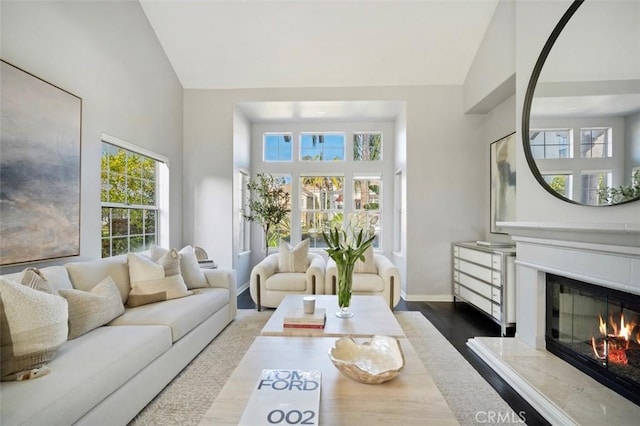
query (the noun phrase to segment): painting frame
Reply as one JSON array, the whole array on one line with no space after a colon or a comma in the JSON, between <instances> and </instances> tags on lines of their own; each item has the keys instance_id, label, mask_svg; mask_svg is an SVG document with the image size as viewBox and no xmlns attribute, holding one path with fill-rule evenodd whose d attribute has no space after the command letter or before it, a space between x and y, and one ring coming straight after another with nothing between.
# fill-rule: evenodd
<instances>
[{"instance_id":1,"label":"painting frame","mask_svg":"<svg viewBox=\"0 0 640 426\"><path fill-rule=\"evenodd\" d=\"M43 261L80 255L82 107L81 98L0 58L1 115L0 148L0 178L2 185L0 196L0 265L4 266Z\"/></svg>"},{"instance_id":2,"label":"painting frame","mask_svg":"<svg viewBox=\"0 0 640 426\"><path fill-rule=\"evenodd\" d=\"M516 138L514 132L495 141L490 144L490 233L495 234L507 234L502 227L498 226L498 222L516 221Z\"/></svg>"}]
</instances>

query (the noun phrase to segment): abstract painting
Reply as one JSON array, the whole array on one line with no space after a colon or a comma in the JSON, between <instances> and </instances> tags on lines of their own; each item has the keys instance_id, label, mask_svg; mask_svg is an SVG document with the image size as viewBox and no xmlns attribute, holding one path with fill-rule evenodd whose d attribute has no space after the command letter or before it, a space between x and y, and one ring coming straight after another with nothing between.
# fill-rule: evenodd
<instances>
[{"instance_id":1,"label":"abstract painting","mask_svg":"<svg viewBox=\"0 0 640 426\"><path fill-rule=\"evenodd\" d=\"M516 220L516 182L515 133L507 136L492 143L490 149L490 233L506 233L497 224L497 222Z\"/></svg>"},{"instance_id":2,"label":"abstract painting","mask_svg":"<svg viewBox=\"0 0 640 426\"><path fill-rule=\"evenodd\" d=\"M82 99L6 62L1 60L0 81L1 105L0 150L0 265L6 265L79 255L80 249L80 163Z\"/></svg>"}]
</instances>

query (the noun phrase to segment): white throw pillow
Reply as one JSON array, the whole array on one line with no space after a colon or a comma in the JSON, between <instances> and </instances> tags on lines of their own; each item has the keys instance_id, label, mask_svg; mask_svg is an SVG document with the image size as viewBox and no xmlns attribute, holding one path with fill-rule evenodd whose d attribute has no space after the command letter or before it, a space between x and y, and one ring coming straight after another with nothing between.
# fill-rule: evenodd
<instances>
[{"instance_id":1,"label":"white throw pillow","mask_svg":"<svg viewBox=\"0 0 640 426\"><path fill-rule=\"evenodd\" d=\"M281 240L279 250L279 272L291 272L304 273L308 268L308 256L310 244L310 239L305 239L293 247L285 241Z\"/></svg>"},{"instance_id":2,"label":"white throw pillow","mask_svg":"<svg viewBox=\"0 0 640 426\"><path fill-rule=\"evenodd\" d=\"M145 304L187 296L194 293L188 290L180 272L180 256L177 251L171 250L155 262L143 256L133 253L127 255L132 290L129 294L127 305L131 307L139 306Z\"/></svg>"},{"instance_id":3,"label":"white throw pillow","mask_svg":"<svg viewBox=\"0 0 640 426\"><path fill-rule=\"evenodd\" d=\"M0 345L1 371L0 376L3 381L12 380L24 380L40 377L51 371L46 365L55 355L60 346L67 340L68 328L68 313L66 300L60 296L33 289L27 286L0 277Z\"/></svg>"},{"instance_id":4,"label":"white throw pillow","mask_svg":"<svg viewBox=\"0 0 640 426\"><path fill-rule=\"evenodd\" d=\"M205 288L209 287L209 285L202 269L199 264L192 246L188 245L183 248L178 252L180 255L180 266L182 275L188 289ZM170 251L167 249L152 245L150 248L150 253L151 259L156 260Z\"/></svg>"},{"instance_id":5,"label":"white throw pillow","mask_svg":"<svg viewBox=\"0 0 640 426\"><path fill-rule=\"evenodd\" d=\"M354 273L366 273L377 274L377 269L375 264L373 247L369 246L363 254L366 261L357 260L354 266Z\"/></svg>"},{"instance_id":6,"label":"white throw pillow","mask_svg":"<svg viewBox=\"0 0 640 426\"><path fill-rule=\"evenodd\" d=\"M67 300L69 316L68 320L69 326L69 339L73 339L82 335L109 322L120 315L124 312L124 306L117 286L111 277L107 277L91 289L87 291L73 289L61 290L58 293Z\"/></svg>"}]
</instances>

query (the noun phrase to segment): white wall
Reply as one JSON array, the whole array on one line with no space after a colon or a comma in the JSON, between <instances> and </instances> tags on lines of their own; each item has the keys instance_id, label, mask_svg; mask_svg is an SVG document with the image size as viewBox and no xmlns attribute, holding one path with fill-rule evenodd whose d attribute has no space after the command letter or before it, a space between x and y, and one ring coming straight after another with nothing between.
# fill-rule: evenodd
<instances>
[{"instance_id":1,"label":"white wall","mask_svg":"<svg viewBox=\"0 0 640 426\"><path fill-rule=\"evenodd\" d=\"M517 184L517 220L523 222L552 222L602 224L613 223L640 223L640 203L636 202L617 206L599 207L582 206L570 204L554 197L539 185L529 170L523 151L520 134L518 145L517 160L518 179ZM516 2L516 128L521 130L522 122L521 113L530 76L539 54L549 35L563 14L572 2L567 0L550 2ZM590 2L585 2L582 7L589 7Z\"/></svg>"},{"instance_id":2,"label":"white wall","mask_svg":"<svg viewBox=\"0 0 640 426\"><path fill-rule=\"evenodd\" d=\"M43 266L100 257L100 172L101 134L106 133L169 158L170 168L170 244L176 247L183 243L181 230L182 216L181 204L182 172L182 89L138 2L1 2L1 55L3 59L82 98L81 195L81 235L80 256L36 265ZM19 270L23 267L2 268L2 273Z\"/></svg>"},{"instance_id":3,"label":"white wall","mask_svg":"<svg viewBox=\"0 0 640 426\"><path fill-rule=\"evenodd\" d=\"M256 101L299 101L388 100L406 102L406 119L407 231L406 270L407 292L411 298L451 300L450 243L457 240L479 239L484 233L484 183L476 177L482 174L485 165L476 159L483 158L485 148L480 133L482 116L464 116L462 108L462 88L450 86L422 87L390 87L222 90L186 90L184 101L184 156L189 165L184 182L185 239L196 238L224 268L232 265L232 232L226 224L232 223L233 164L234 106L237 102Z\"/></svg>"},{"instance_id":4,"label":"white wall","mask_svg":"<svg viewBox=\"0 0 640 426\"><path fill-rule=\"evenodd\" d=\"M515 91L515 0L501 0L498 4L491 21L465 79L464 86L464 111L470 113L487 113L513 95Z\"/></svg>"},{"instance_id":5,"label":"white wall","mask_svg":"<svg viewBox=\"0 0 640 426\"><path fill-rule=\"evenodd\" d=\"M247 173L250 177L251 163L251 136L252 124L240 110L236 107L234 110L233 143L234 147L233 152L234 161L233 200L234 211L233 216L233 267L237 272L236 277L238 287L248 286L250 277L251 263L251 252L245 251L241 253L239 249L240 227L240 216L241 212L240 207L241 202L240 198L241 184L239 175L240 171Z\"/></svg>"}]
</instances>

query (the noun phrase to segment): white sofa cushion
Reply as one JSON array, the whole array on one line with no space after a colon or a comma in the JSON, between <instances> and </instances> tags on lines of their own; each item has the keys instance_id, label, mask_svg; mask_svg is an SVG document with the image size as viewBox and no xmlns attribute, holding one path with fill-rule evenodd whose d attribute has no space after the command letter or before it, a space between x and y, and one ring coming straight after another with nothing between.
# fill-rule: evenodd
<instances>
[{"instance_id":1,"label":"white sofa cushion","mask_svg":"<svg viewBox=\"0 0 640 426\"><path fill-rule=\"evenodd\" d=\"M183 248L178 252L180 255L180 264L181 272L188 289L203 288L207 288L209 286L203 271L198 262L193 247L188 245ZM155 261L159 259L164 255L169 252L169 249L163 248L153 245L150 248L150 258Z\"/></svg>"},{"instance_id":2,"label":"white sofa cushion","mask_svg":"<svg viewBox=\"0 0 640 426\"><path fill-rule=\"evenodd\" d=\"M69 316L68 322L69 326L69 339L73 339L109 322L124 312L124 307L117 287L111 277L107 277L90 290L86 291L72 289L64 290L60 290L58 294L67 299Z\"/></svg>"},{"instance_id":3,"label":"white sofa cushion","mask_svg":"<svg viewBox=\"0 0 640 426\"><path fill-rule=\"evenodd\" d=\"M271 276L266 280L265 284L266 290L285 291L305 291L307 286L306 274L302 273L278 273Z\"/></svg>"},{"instance_id":4,"label":"white sofa cushion","mask_svg":"<svg viewBox=\"0 0 640 426\"><path fill-rule=\"evenodd\" d=\"M369 246L363 254L365 261L357 260L354 266L354 273L360 273L377 274L377 270L374 258L374 254L373 247Z\"/></svg>"},{"instance_id":5,"label":"white sofa cushion","mask_svg":"<svg viewBox=\"0 0 640 426\"><path fill-rule=\"evenodd\" d=\"M133 325L165 325L171 328L173 342L177 341L221 308L229 304L229 291L221 288L210 288L194 290L194 295L184 298L169 300L161 303L157 303L126 309L124 314L109 323L110 326Z\"/></svg>"},{"instance_id":6,"label":"white sofa cushion","mask_svg":"<svg viewBox=\"0 0 640 426\"><path fill-rule=\"evenodd\" d=\"M308 256L310 244L310 239L305 239L293 247L284 240L280 241L278 262L278 269L280 273L293 272L305 273L308 267Z\"/></svg>"},{"instance_id":7,"label":"white sofa cushion","mask_svg":"<svg viewBox=\"0 0 640 426\"><path fill-rule=\"evenodd\" d=\"M99 282L110 276L118 287L123 304L126 302L131 289L130 287L129 270L126 261L126 256L122 255L96 260L80 262L72 262L65 265L74 288L79 290L88 291Z\"/></svg>"},{"instance_id":8,"label":"white sofa cushion","mask_svg":"<svg viewBox=\"0 0 640 426\"><path fill-rule=\"evenodd\" d=\"M52 373L35 381L3 383L2 392L2 424L11 425L16 424L69 425L79 420L86 412L119 388L159 356L171 347L171 337L169 328L162 326L146 326L144 327L101 327L65 343L60 349L57 357L49 364L52 369Z\"/></svg>"},{"instance_id":9,"label":"white sofa cushion","mask_svg":"<svg viewBox=\"0 0 640 426\"><path fill-rule=\"evenodd\" d=\"M174 250L170 250L155 262L147 257L132 253L127 256L129 268L129 273L131 281L131 291L128 298L127 306L134 307L166 300L184 297L193 294L188 290L180 272L180 255Z\"/></svg>"},{"instance_id":10,"label":"white sofa cushion","mask_svg":"<svg viewBox=\"0 0 640 426\"><path fill-rule=\"evenodd\" d=\"M67 340L67 303L62 297L34 289L13 281L0 277L0 356L2 360L0 377L4 380L23 380L37 377L48 373L48 369L39 370L53 358L61 345Z\"/></svg>"},{"instance_id":11,"label":"white sofa cushion","mask_svg":"<svg viewBox=\"0 0 640 426\"><path fill-rule=\"evenodd\" d=\"M359 292L363 292L367 293L374 292L382 292L385 286L384 281L379 275L375 274L365 273L360 274L354 274L352 285L352 292L356 293Z\"/></svg>"}]
</instances>

